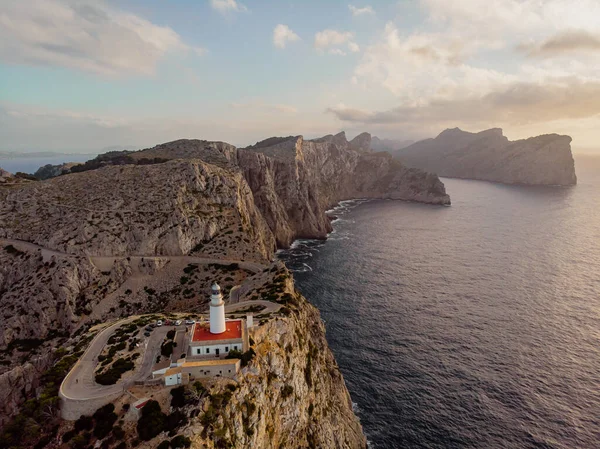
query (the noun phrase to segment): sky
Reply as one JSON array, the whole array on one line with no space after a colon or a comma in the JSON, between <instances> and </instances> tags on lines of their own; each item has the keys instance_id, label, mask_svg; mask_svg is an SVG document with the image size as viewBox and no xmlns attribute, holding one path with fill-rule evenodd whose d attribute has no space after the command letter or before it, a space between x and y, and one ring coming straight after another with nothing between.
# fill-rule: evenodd
<instances>
[{"instance_id":1,"label":"sky","mask_svg":"<svg viewBox=\"0 0 600 449\"><path fill-rule=\"evenodd\" d=\"M222 140L242 147L274 135L301 135L311 138L345 130L349 138L365 130L378 137L411 140L437 136L443 129L456 127L473 132L500 126L511 140L549 133L572 135L574 151L600 151L600 0L405 0L399 1L273 0L0 0L0 151L92 151L116 145L144 148L179 138Z\"/></svg>"}]
</instances>

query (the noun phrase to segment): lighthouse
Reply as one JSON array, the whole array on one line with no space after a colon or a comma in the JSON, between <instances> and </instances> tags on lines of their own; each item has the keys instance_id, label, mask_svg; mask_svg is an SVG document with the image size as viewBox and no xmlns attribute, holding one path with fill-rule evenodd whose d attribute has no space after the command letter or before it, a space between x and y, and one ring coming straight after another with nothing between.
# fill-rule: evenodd
<instances>
[{"instance_id":1,"label":"lighthouse","mask_svg":"<svg viewBox=\"0 0 600 449\"><path fill-rule=\"evenodd\" d=\"M226 328L224 304L223 298L221 292L220 286L215 282L212 286L212 290L210 308L210 334L220 334L225 332Z\"/></svg>"}]
</instances>

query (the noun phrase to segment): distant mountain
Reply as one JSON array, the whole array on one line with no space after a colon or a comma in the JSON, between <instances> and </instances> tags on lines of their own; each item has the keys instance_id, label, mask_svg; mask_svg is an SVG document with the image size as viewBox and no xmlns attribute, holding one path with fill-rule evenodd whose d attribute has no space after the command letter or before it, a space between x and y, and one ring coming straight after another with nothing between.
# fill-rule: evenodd
<instances>
[{"instance_id":1,"label":"distant mountain","mask_svg":"<svg viewBox=\"0 0 600 449\"><path fill-rule=\"evenodd\" d=\"M574 185L577 181L570 144L572 138L566 135L550 134L510 142L503 134L501 129L495 128L477 133L466 132L455 128L445 130L433 139L426 139L394 152L394 156L406 165L435 173L441 176L492 181L510 184L551 185Z\"/></svg>"},{"instance_id":2,"label":"distant mountain","mask_svg":"<svg viewBox=\"0 0 600 449\"><path fill-rule=\"evenodd\" d=\"M66 155L66 153L45 151L39 152L28 152L6 151L0 151L0 159L5 159L28 158L43 158L61 156Z\"/></svg>"},{"instance_id":3,"label":"distant mountain","mask_svg":"<svg viewBox=\"0 0 600 449\"><path fill-rule=\"evenodd\" d=\"M373 136L371 139L371 149L375 151L387 151L392 152L406 147L414 143L414 140L407 140L385 139L381 139L377 137Z\"/></svg>"}]
</instances>

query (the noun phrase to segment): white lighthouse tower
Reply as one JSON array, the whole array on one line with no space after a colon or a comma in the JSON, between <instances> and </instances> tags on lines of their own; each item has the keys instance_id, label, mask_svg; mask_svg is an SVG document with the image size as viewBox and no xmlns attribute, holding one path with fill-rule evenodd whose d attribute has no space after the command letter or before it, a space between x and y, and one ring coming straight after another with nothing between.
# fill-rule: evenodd
<instances>
[{"instance_id":1,"label":"white lighthouse tower","mask_svg":"<svg viewBox=\"0 0 600 449\"><path fill-rule=\"evenodd\" d=\"M220 334L226 331L224 303L221 292L220 286L215 282L212 286L212 291L210 307L210 333L215 334Z\"/></svg>"}]
</instances>

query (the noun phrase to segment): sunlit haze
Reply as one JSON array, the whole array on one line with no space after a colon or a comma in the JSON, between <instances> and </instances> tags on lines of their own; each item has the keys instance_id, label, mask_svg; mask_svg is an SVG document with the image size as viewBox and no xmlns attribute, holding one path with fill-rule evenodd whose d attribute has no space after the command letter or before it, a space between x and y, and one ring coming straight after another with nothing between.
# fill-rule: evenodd
<instances>
[{"instance_id":1,"label":"sunlit haze","mask_svg":"<svg viewBox=\"0 0 600 449\"><path fill-rule=\"evenodd\" d=\"M273 135L302 135L313 137L345 130L349 137L364 131L380 137L416 140L434 136L446 128L458 127L472 132L499 126L511 140L547 133L569 134L575 152L595 152L600 124L600 2L594 0L496 0L341 1L211 0L190 2L149 0L97 1L47 0L10 1L0 0L0 151L91 151L114 145L143 147L180 138L220 140L243 146Z\"/></svg>"}]
</instances>

